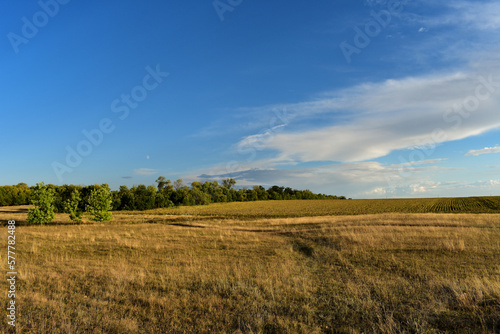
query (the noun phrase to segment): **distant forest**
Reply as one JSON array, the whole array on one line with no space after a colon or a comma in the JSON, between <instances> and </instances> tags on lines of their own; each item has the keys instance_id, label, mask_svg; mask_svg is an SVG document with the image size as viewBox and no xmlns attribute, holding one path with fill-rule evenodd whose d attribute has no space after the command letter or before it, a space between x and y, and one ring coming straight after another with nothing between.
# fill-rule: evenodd
<instances>
[{"instance_id":1,"label":"distant forest","mask_svg":"<svg viewBox=\"0 0 500 334\"><path fill-rule=\"evenodd\" d=\"M144 210L177 206L206 205L213 203L254 201L263 200L283 200L340 199L347 199L343 196L337 196L313 193L309 190L299 190L275 185L267 189L262 186L258 186L238 188L235 187L236 181L231 178L222 180L220 185L218 181L193 182L190 187L186 186L181 179L172 182L164 177L159 177L156 181L156 186L152 185L148 186L140 185L129 188L124 185L117 190L110 191L108 184L83 186L77 185L65 185L59 186L50 184L46 186L55 190L55 200L54 204L56 212L64 212L64 203L70 198L73 191L77 189L82 199L81 204L83 210L87 199L92 190L103 187L111 192L113 210ZM31 204L30 197L35 186L30 187L24 183L10 186L0 186L0 206L7 206Z\"/></svg>"}]
</instances>

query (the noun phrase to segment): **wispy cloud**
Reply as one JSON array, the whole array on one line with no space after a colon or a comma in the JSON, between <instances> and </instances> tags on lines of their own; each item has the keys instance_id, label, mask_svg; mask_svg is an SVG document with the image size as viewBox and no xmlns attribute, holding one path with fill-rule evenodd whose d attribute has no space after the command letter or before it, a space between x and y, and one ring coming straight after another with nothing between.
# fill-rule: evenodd
<instances>
[{"instance_id":1,"label":"wispy cloud","mask_svg":"<svg viewBox=\"0 0 500 334\"><path fill-rule=\"evenodd\" d=\"M468 156L476 156L484 154L500 153L500 146L495 146L497 147L486 147L482 149L476 150L471 150L465 155Z\"/></svg>"},{"instance_id":2,"label":"wispy cloud","mask_svg":"<svg viewBox=\"0 0 500 334\"><path fill-rule=\"evenodd\" d=\"M286 110L294 110L294 117L290 118L295 123L301 118L318 114L339 113L342 107L342 117L334 119L333 124L321 123L301 131L293 131L293 124L266 140L258 140L266 134L247 136L238 145L258 141L262 148L279 151L278 160L306 162L313 161L333 161L344 162L365 161L385 156L393 151L466 138L500 127L500 115L497 111L500 106L500 67L481 69L479 73L471 70L439 75L416 77L359 85L349 89L331 93L336 97L300 104L285 105ZM491 73L488 79L487 73Z\"/></svg>"},{"instance_id":3,"label":"wispy cloud","mask_svg":"<svg viewBox=\"0 0 500 334\"><path fill-rule=\"evenodd\" d=\"M136 169L132 172L136 175L153 175L158 173L158 170L154 169L142 168L138 169Z\"/></svg>"},{"instance_id":4,"label":"wispy cloud","mask_svg":"<svg viewBox=\"0 0 500 334\"><path fill-rule=\"evenodd\" d=\"M500 28L500 4L496 1L451 1L451 2L442 3L451 10L446 14L433 17L421 20L432 26L436 26L451 25L455 27L462 27L464 30L473 28L481 30L494 30Z\"/></svg>"},{"instance_id":5,"label":"wispy cloud","mask_svg":"<svg viewBox=\"0 0 500 334\"><path fill-rule=\"evenodd\" d=\"M403 43L397 52L393 54L391 59L398 59L399 63L406 61L409 67L418 65L423 69L435 68L438 64L444 68L467 63L472 57L477 56L486 51L490 51L500 43L500 3L494 0L464 1L440 1L420 0L411 2L407 5L408 10L402 13L403 18L397 28L403 41L413 39L411 43ZM429 9L424 15L421 10L424 4ZM416 38L411 34L414 32L421 37Z\"/></svg>"}]
</instances>

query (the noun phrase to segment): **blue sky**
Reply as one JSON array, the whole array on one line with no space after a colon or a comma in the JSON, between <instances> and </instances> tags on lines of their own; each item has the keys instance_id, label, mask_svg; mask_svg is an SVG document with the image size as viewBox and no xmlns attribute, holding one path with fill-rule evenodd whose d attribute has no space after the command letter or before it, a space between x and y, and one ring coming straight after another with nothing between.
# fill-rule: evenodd
<instances>
[{"instance_id":1,"label":"blue sky","mask_svg":"<svg viewBox=\"0 0 500 334\"><path fill-rule=\"evenodd\" d=\"M235 177L240 185L282 185L357 198L500 195L500 3L493 1L451 1L447 2L378 0L305 2L296 0L278 1L221 0L217 1L95 1L57 0L23 1L6 0L1 3L0 81L2 118L0 184L30 183L79 184L109 183L115 190L119 185L152 184L159 175L189 182Z\"/></svg>"}]
</instances>

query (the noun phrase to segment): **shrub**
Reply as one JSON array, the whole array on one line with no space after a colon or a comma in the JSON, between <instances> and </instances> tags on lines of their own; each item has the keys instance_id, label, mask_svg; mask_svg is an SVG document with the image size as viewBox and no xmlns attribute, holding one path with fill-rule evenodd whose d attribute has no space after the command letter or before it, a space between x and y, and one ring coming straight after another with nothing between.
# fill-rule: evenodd
<instances>
[{"instance_id":1,"label":"shrub","mask_svg":"<svg viewBox=\"0 0 500 334\"><path fill-rule=\"evenodd\" d=\"M82 211L79 208L79 204L81 200L79 192L76 188L70 193L70 198L65 201L64 204L64 212L68 213L71 220L77 222L81 222Z\"/></svg>"},{"instance_id":2,"label":"shrub","mask_svg":"<svg viewBox=\"0 0 500 334\"><path fill-rule=\"evenodd\" d=\"M87 200L86 211L92 214L91 219L97 221L108 221L112 219L112 213L109 211L112 210L112 196L109 188L107 185L103 185L92 190Z\"/></svg>"},{"instance_id":3,"label":"shrub","mask_svg":"<svg viewBox=\"0 0 500 334\"><path fill-rule=\"evenodd\" d=\"M31 203L36 207L28 209L28 223L33 224L40 224L47 223L53 221L55 217L54 208L55 193L54 189L47 187L42 181L41 183L37 183L31 196Z\"/></svg>"}]
</instances>

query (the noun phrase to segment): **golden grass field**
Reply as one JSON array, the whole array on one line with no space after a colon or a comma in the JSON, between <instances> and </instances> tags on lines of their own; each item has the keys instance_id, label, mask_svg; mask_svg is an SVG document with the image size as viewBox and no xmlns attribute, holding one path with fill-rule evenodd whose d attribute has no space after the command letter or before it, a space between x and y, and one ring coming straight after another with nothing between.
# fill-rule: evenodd
<instances>
[{"instance_id":1,"label":"golden grass field","mask_svg":"<svg viewBox=\"0 0 500 334\"><path fill-rule=\"evenodd\" d=\"M399 209L394 203L366 202L375 213L353 201L331 201L331 208L323 201L295 201L236 203L135 212L114 212L113 222L72 224L66 214L57 214L55 223L42 226L26 226L26 207L0 208L2 269L7 272L7 220L16 219L17 302L17 333L500 333L500 213L441 213L383 212L385 207ZM7 320L3 314L0 330L7 333ZM2 293L2 304L5 311L8 302L7 295ZM339 209L337 202L343 202L353 210ZM2 289L7 291L7 282L2 280Z\"/></svg>"}]
</instances>

